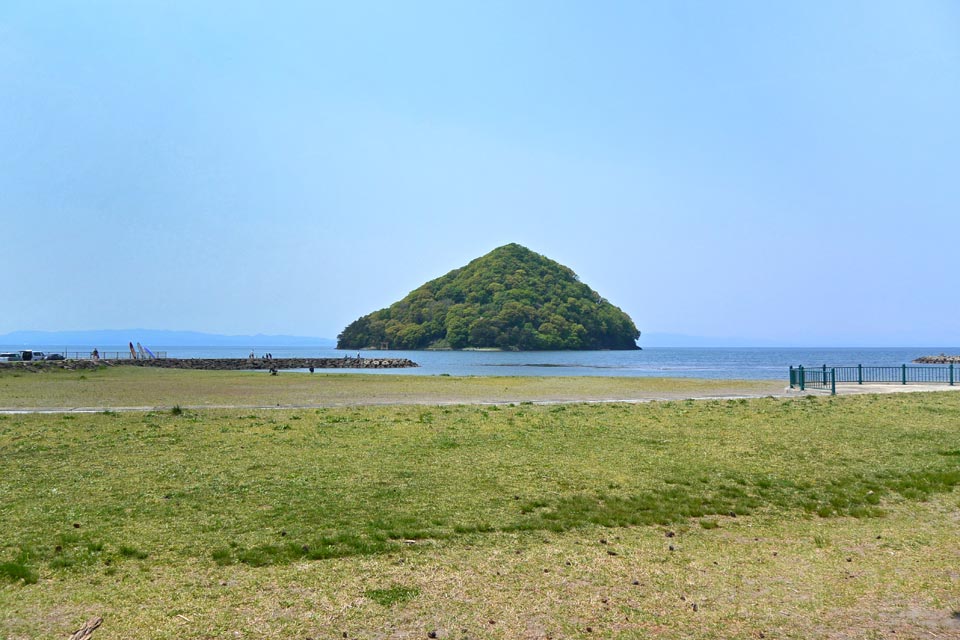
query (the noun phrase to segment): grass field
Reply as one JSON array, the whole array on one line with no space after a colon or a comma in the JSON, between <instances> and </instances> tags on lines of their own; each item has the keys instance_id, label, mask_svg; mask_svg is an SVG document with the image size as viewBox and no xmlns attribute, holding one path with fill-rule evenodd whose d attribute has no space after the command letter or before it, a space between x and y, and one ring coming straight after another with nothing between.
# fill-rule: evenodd
<instances>
[{"instance_id":1,"label":"grass field","mask_svg":"<svg viewBox=\"0 0 960 640\"><path fill-rule=\"evenodd\" d=\"M746 395L761 396L784 391L785 381L704 380L688 378L584 377L460 377L396 375L314 374L285 372L272 377L265 372L172 370L129 367L104 368L99 370L83 371L53 370L37 373L0 370L0 409L32 408L201 407L290 407L412 403L417 404L583 400L639 400L655 398L721 397Z\"/></svg>"},{"instance_id":2,"label":"grass field","mask_svg":"<svg viewBox=\"0 0 960 640\"><path fill-rule=\"evenodd\" d=\"M829 398L675 401L628 404L465 406L405 405L295 409L173 410L115 413L0 416L0 638L64 637L94 614L106 619L94 638L338 638L615 637L915 638L960 637L960 491L960 395L946 393ZM63 377L44 384L97 382ZM106 383L100 397L115 397Z\"/></svg>"}]
</instances>

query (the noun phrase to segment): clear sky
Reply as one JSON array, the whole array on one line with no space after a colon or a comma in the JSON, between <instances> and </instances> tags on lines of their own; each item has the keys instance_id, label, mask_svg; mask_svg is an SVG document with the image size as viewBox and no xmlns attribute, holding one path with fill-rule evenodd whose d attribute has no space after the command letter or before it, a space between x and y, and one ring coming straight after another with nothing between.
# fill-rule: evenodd
<instances>
[{"instance_id":1,"label":"clear sky","mask_svg":"<svg viewBox=\"0 0 960 640\"><path fill-rule=\"evenodd\" d=\"M960 210L960 4L952 0L576 2L549 1L321 2L4 0L0 5L0 331L143 327L234 334L270 333L333 337L356 317L391 304L414 288L501 245L516 241L572 268L588 284L632 316L640 330L806 345L960 345Z\"/></svg>"}]
</instances>

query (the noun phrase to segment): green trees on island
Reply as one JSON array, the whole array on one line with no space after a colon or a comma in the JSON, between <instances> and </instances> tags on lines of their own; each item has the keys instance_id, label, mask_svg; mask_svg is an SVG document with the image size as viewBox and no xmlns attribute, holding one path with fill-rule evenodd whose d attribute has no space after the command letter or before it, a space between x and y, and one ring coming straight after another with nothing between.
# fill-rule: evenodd
<instances>
[{"instance_id":1,"label":"green trees on island","mask_svg":"<svg viewBox=\"0 0 960 640\"><path fill-rule=\"evenodd\" d=\"M581 282L572 270L517 244L509 244L423 285L389 307L364 316L347 326L338 337L338 348L351 349L367 347L397 349L453 348L496 348L518 350L635 349L640 333L628 315Z\"/></svg>"}]
</instances>

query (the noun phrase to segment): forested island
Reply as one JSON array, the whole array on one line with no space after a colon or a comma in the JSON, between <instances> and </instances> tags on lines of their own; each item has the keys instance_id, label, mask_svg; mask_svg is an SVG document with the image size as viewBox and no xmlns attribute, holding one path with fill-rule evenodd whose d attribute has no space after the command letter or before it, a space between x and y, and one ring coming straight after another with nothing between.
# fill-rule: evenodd
<instances>
[{"instance_id":1,"label":"forested island","mask_svg":"<svg viewBox=\"0 0 960 640\"><path fill-rule=\"evenodd\" d=\"M517 244L508 244L474 260L465 266L424 284L390 307L363 316L346 327L338 337L338 349L372 348L409 350L428 349L581 350L609 349L614 350L635 349L640 333L629 316L582 282L571 269Z\"/></svg>"}]
</instances>

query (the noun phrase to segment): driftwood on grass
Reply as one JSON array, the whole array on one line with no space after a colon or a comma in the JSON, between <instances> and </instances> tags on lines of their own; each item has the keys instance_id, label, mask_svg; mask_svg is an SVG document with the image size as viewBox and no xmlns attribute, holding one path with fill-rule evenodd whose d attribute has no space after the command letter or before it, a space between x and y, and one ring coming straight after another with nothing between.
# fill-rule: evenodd
<instances>
[{"instance_id":1,"label":"driftwood on grass","mask_svg":"<svg viewBox=\"0 0 960 640\"><path fill-rule=\"evenodd\" d=\"M90 619L83 626L83 627L76 631L71 635L69 640L88 640L96 629L100 627L103 621L103 618L98 616Z\"/></svg>"}]
</instances>

